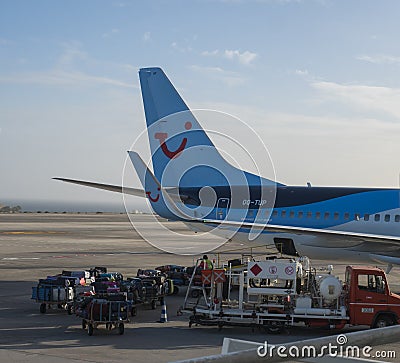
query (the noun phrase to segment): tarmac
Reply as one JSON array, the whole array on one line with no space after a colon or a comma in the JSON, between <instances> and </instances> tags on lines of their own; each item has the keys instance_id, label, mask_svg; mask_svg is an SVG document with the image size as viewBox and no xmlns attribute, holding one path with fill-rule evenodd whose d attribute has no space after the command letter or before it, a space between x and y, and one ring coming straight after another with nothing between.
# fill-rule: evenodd
<instances>
[{"instance_id":1,"label":"tarmac","mask_svg":"<svg viewBox=\"0 0 400 363\"><path fill-rule=\"evenodd\" d=\"M59 273L63 270L81 270L96 266L106 266L111 271L121 272L125 277L135 276L139 268L152 268L166 264L193 265L196 257L170 254L151 246L134 230L126 214L71 214L23 213L19 214L0 214L0 362L68 363L83 362L170 362L220 353L224 337L278 344L336 334L338 332L303 328L295 328L280 335L267 335L263 330L239 327L225 327L220 331L214 327L188 327L188 316L178 316L177 312L184 299L184 288L177 295L166 297L168 323L158 323L162 311L159 305L155 311L145 306L139 308L137 314L125 328L125 335L120 335L115 331L110 332L101 327L91 337L81 328L81 319L64 311L52 310L40 315L39 305L31 299L31 287L36 285L38 279ZM135 225L151 230L154 217L147 215L133 215ZM389 282L393 291L400 291L400 268L394 268L389 276ZM379 360L397 362L400 356L400 336L399 343L375 347L374 350L390 350L395 352L397 358ZM182 223L171 222L169 228L187 235L189 242L193 236ZM228 243L217 251L237 250L246 247L237 243ZM334 264L335 271L344 271L345 264ZM225 255L230 259L236 257L241 252L231 252ZM154 238L161 241L164 235L156 230ZM346 328L343 334L360 329ZM215 237L204 237L208 242Z\"/></svg>"}]
</instances>

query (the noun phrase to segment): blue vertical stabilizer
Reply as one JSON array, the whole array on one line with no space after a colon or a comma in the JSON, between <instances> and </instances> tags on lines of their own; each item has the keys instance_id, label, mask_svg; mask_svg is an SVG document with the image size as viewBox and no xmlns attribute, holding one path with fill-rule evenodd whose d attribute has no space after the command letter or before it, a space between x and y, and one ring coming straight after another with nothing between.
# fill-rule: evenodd
<instances>
[{"instance_id":1,"label":"blue vertical stabilizer","mask_svg":"<svg viewBox=\"0 0 400 363\"><path fill-rule=\"evenodd\" d=\"M274 181L240 170L229 163L222 157L204 130L165 74L160 68L143 68L139 72L142 94L154 171L155 176L160 182L163 187L200 187L209 185L216 186L251 185L278 185Z\"/></svg>"}]
</instances>

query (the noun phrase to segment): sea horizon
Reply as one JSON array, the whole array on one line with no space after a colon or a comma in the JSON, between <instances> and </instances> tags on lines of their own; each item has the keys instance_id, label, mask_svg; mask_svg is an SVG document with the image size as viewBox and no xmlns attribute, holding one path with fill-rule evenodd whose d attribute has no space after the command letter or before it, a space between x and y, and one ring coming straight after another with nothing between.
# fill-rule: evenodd
<instances>
[{"instance_id":1,"label":"sea horizon","mask_svg":"<svg viewBox=\"0 0 400 363\"><path fill-rule=\"evenodd\" d=\"M66 201L44 200L36 200L0 198L0 205L13 207L17 206L21 206L21 212L64 213L62 212L73 213L94 213L99 212L108 213L106 212L115 213L125 213L126 211L123 203L82 201ZM139 205L136 208L131 206L129 212L132 213L149 213L148 208L144 208Z\"/></svg>"}]
</instances>

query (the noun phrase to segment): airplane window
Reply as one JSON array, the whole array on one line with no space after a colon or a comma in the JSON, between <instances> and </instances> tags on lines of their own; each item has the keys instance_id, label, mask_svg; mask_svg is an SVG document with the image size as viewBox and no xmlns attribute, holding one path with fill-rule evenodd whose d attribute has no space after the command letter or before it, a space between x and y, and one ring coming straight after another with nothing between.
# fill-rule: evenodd
<instances>
[{"instance_id":1,"label":"airplane window","mask_svg":"<svg viewBox=\"0 0 400 363\"><path fill-rule=\"evenodd\" d=\"M357 221L361 220L360 219L360 214L356 213L354 219Z\"/></svg>"},{"instance_id":2,"label":"airplane window","mask_svg":"<svg viewBox=\"0 0 400 363\"><path fill-rule=\"evenodd\" d=\"M344 215L344 219L347 220L349 220L350 216L350 214L349 213L345 213Z\"/></svg>"},{"instance_id":3,"label":"airplane window","mask_svg":"<svg viewBox=\"0 0 400 363\"><path fill-rule=\"evenodd\" d=\"M286 217L286 212L284 209L281 213L281 217Z\"/></svg>"},{"instance_id":4,"label":"airplane window","mask_svg":"<svg viewBox=\"0 0 400 363\"><path fill-rule=\"evenodd\" d=\"M400 215L396 215L395 218L395 222L400 222Z\"/></svg>"},{"instance_id":5,"label":"airplane window","mask_svg":"<svg viewBox=\"0 0 400 363\"><path fill-rule=\"evenodd\" d=\"M290 211L290 218L293 218L295 214L294 211Z\"/></svg>"},{"instance_id":6,"label":"airplane window","mask_svg":"<svg viewBox=\"0 0 400 363\"><path fill-rule=\"evenodd\" d=\"M274 210L272 216L275 217L278 215L278 211Z\"/></svg>"},{"instance_id":7,"label":"airplane window","mask_svg":"<svg viewBox=\"0 0 400 363\"><path fill-rule=\"evenodd\" d=\"M325 212L324 217L325 220L329 219L329 212Z\"/></svg>"},{"instance_id":8,"label":"airplane window","mask_svg":"<svg viewBox=\"0 0 400 363\"><path fill-rule=\"evenodd\" d=\"M390 222L390 215L388 214L386 214L384 218L385 223L386 222Z\"/></svg>"},{"instance_id":9,"label":"airplane window","mask_svg":"<svg viewBox=\"0 0 400 363\"><path fill-rule=\"evenodd\" d=\"M364 214L364 221L369 221L369 214Z\"/></svg>"},{"instance_id":10,"label":"airplane window","mask_svg":"<svg viewBox=\"0 0 400 363\"><path fill-rule=\"evenodd\" d=\"M380 214L376 214L375 213L374 220L378 222L379 220L380 222Z\"/></svg>"},{"instance_id":11,"label":"airplane window","mask_svg":"<svg viewBox=\"0 0 400 363\"><path fill-rule=\"evenodd\" d=\"M298 213L298 218L302 218L303 216L303 212L301 211L299 212Z\"/></svg>"},{"instance_id":12,"label":"airplane window","mask_svg":"<svg viewBox=\"0 0 400 363\"><path fill-rule=\"evenodd\" d=\"M311 218L312 216L312 212L307 212L307 218Z\"/></svg>"},{"instance_id":13,"label":"airplane window","mask_svg":"<svg viewBox=\"0 0 400 363\"><path fill-rule=\"evenodd\" d=\"M335 212L334 214L334 218L335 220L339 219L339 213Z\"/></svg>"},{"instance_id":14,"label":"airplane window","mask_svg":"<svg viewBox=\"0 0 400 363\"><path fill-rule=\"evenodd\" d=\"M321 213L320 212L316 212L316 219L320 219L321 215Z\"/></svg>"}]
</instances>

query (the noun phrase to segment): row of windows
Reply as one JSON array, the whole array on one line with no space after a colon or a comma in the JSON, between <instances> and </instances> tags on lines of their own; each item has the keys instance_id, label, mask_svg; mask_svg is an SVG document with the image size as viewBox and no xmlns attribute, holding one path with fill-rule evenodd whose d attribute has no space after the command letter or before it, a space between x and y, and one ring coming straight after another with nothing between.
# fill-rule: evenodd
<instances>
[{"instance_id":1,"label":"row of windows","mask_svg":"<svg viewBox=\"0 0 400 363\"><path fill-rule=\"evenodd\" d=\"M365 214L362 216L358 212L353 215L347 212L343 214L343 219L348 220L353 219L357 221L363 220L366 221L372 220L378 222L382 220L386 222L394 221L396 222L400 222L400 215L393 215L387 214L383 215L379 214L369 215L371 214ZM296 213L292 211L287 212L286 210L282 210L280 213L276 210L274 210L271 217L278 217L280 214L280 217L285 218L288 216L290 218L313 218L313 212L310 211L306 212L300 211ZM340 213L336 212L335 213L325 212L323 213L319 212L315 212L314 219L320 219L329 220L333 216L333 220L340 220Z\"/></svg>"}]
</instances>

